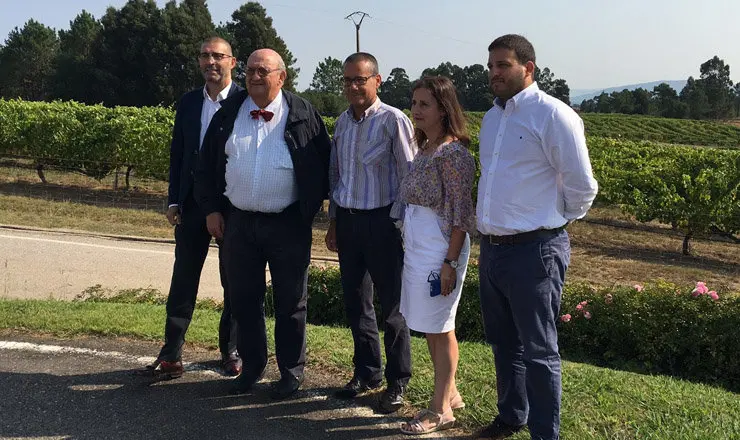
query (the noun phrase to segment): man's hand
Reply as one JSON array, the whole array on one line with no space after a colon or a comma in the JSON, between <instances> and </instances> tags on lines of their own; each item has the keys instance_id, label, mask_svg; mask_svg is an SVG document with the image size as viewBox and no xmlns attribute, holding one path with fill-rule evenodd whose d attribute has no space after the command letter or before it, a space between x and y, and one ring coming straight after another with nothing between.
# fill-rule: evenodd
<instances>
[{"instance_id":1,"label":"man's hand","mask_svg":"<svg viewBox=\"0 0 740 440\"><path fill-rule=\"evenodd\" d=\"M224 219L221 213L217 212L213 212L206 217L207 229L210 234L217 240L222 240L224 234L225 224Z\"/></svg>"},{"instance_id":2,"label":"man's hand","mask_svg":"<svg viewBox=\"0 0 740 440\"><path fill-rule=\"evenodd\" d=\"M166 217L169 223L173 226L180 224L181 220L180 209L179 211L179 206L175 205L168 208L166 212Z\"/></svg>"},{"instance_id":3,"label":"man's hand","mask_svg":"<svg viewBox=\"0 0 740 440\"><path fill-rule=\"evenodd\" d=\"M336 224L335 220L331 220L325 239L325 242L328 250L335 252L338 252L338 249L336 237Z\"/></svg>"},{"instance_id":4,"label":"man's hand","mask_svg":"<svg viewBox=\"0 0 740 440\"><path fill-rule=\"evenodd\" d=\"M440 274L441 286L441 294L445 296L449 295L455 287L457 275L457 271L448 264L444 263L442 266Z\"/></svg>"}]
</instances>

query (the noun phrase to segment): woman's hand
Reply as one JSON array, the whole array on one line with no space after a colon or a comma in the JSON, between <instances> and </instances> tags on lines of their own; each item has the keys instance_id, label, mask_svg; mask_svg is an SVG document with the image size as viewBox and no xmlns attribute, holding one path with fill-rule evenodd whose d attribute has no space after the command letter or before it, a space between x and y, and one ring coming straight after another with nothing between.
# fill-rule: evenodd
<instances>
[{"instance_id":1,"label":"woman's hand","mask_svg":"<svg viewBox=\"0 0 740 440\"><path fill-rule=\"evenodd\" d=\"M449 295L455 287L457 275L457 271L448 264L447 263L443 263L440 273L441 287L441 294L445 296Z\"/></svg>"}]
</instances>

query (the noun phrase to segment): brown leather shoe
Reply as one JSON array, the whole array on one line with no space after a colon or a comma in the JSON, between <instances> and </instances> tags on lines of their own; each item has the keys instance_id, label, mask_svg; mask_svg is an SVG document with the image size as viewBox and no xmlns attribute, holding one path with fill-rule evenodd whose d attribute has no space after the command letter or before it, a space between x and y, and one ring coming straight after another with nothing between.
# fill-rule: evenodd
<instances>
[{"instance_id":1,"label":"brown leather shoe","mask_svg":"<svg viewBox=\"0 0 740 440\"><path fill-rule=\"evenodd\" d=\"M166 361L158 359L151 364L141 369L135 371L136 375L156 378L158 380L170 380L178 378L182 376L184 372L184 369L181 360L171 361Z\"/></svg>"},{"instance_id":2,"label":"brown leather shoe","mask_svg":"<svg viewBox=\"0 0 740 440\"><path fill-rule=\"evenodd\" d=\"M235 353L231 353L222 357L222 365L223 371L226 376L234 377L239 375L242 370L242 361L240 357Z\"/></svg>"}]
</instances>

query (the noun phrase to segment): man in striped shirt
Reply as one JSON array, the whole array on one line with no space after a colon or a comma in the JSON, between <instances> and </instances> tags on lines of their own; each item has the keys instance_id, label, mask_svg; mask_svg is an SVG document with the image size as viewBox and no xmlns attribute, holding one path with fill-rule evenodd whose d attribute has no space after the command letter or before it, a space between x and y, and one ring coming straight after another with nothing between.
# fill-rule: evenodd
<instances>
[{"instance_id":1,"label":"man in striped shirt","mask_svg":"<svg viewBox=\"0 0 740 440\"><path fill-rule=\"evenodd\" d=\"M331 222L326 238L327 248L338 253L345 304L354 340L354 376L337 394L338 398L352 398L362 392L380 387L382 382L380 342L373 301L372 289L363 288L363 279L368 271L377 291L385 332L385 348L387 361L385 372L387 387L381 398L380 410L387 413L394 412L402 405L404 392L411 375L410 342L409 330L399 309L403 255L400 233L395 224L403 218L403 205L397 201L400 181L407 172L417 150L413 140L413 126L403 112L381 102L377 95L381 79L376 58L368 53L354 53L344 61L344 92L351 106L336 122L329 169L330 191L329 213Z\"/></svg>"}]
</instances>

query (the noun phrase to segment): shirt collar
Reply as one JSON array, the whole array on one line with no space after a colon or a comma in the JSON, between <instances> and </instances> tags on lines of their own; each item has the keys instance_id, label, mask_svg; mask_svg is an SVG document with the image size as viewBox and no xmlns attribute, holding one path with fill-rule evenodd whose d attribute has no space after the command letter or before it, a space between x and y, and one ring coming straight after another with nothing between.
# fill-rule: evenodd
<instances>
[{"instance_id":1,"label":"shirt collar","mask_svg":"<svg viewBox=\"0 0 740 440\"><path fill-rule=\"evenodd\" d=\"M207 91L207 89L205 85L203 88L203 94L204 98L212 102L219 102L227 98L228 97L228 93L231 87L231 82L229 82L225 88L219 92L217 96L215 101L211 100L211 99Z\"/></svg>"},{"instance_id":2,"label":"shirt collar","mask_svg":"<svg viewBox=\"0 0 740 440\"><path fill-rule=\"evenodd\" d=\"M379 97L376 96L375 100L368 109L365 110L362 116L359 120L355 120L353 111L351 105L346 112L352 121L360 122L377 112L380 107L382 103Z\"/></svg>"},{"instance_id":3,"label":"shirt collar","mask_svg":"<svg viewBox=\"0 0 740 440\"><path fill-rule=\"evenodd\" d=\"M520 105L530 97L536 95L539 90L539 88L536 82L533 82L532 84L521 91L504 103L500 98L495 98L494 103L503 109L505 103L507 106L511 105L515 108Z\"/></svg>"},{"instance_id":4,"label":"shirt collar","mask_svg":"<svg viewBox=\"0 0 740 440\"><path fill-rule=\"evenodd\" d=\"M274 114L279 112L282 106L284 99L282 89L273 101L272 101L263 109L265 110L273 112ZM255 110L259 110L260 109L253 100L250 95L247 99L248 110L250 111Z\"/></svg>"}]
</instances>

